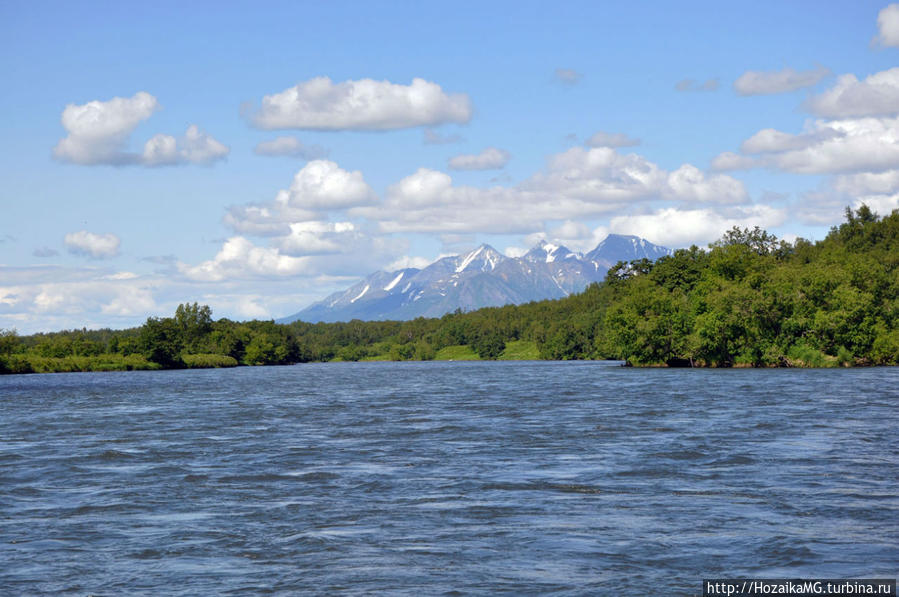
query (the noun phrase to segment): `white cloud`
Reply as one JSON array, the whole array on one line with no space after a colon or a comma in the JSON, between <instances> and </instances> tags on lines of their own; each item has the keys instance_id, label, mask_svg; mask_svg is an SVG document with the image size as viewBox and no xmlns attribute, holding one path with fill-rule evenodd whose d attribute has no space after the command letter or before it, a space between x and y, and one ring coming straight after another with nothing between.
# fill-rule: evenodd
<instances>
[{"instance_id":1,"label":"white cloud","mask_svg":"<svg viewBox=\"0 0 899 597\"><path fill-rule=\"evenodd\" d=\"M899 170L888 170L877 173L862 173L837 176L834 181L833 185L836 190L855 196L879 194L890 194L899 191Z\"/></svg>"},{"instance_id":2,"label":"white cloud","mask_svg":"<svg viewBox=\"0 0 899 597\"><path fill-rule=\"evenodd\" d=\"M575 70L566 68L557 68L554 73L556 81L566 85L574 85L579 82L583 75Z\"/></svg>"},{"instance_id":3,"label":"white cloud","mask_svg":"<svg viewBox=\"0 0 899 597\"><path fill-rule=\"evenodd\" d=\"M692 79L684 79L678 82L675 86L675 90L682 92L709 92L716 91L719 86L719 80L716 78L710 78L704 82L700 83Z\"/></svg>"},{"instance_id":4,"label":"white cloud","mask_svg":"<svg viewBox=\"0 0 899 597\"><path fill-rule=\"evenodd\" d=\"M804 103L804 107L816 115L831 118L839 118L890 115L899 113L899 66L873 74L861 81L853 74L841 75L834 86L821 94L811 97Z\"/></svg>"},{"instance_id":5,"label":"white cloud","mask_svg":"<svg viewBox=\"0 0 899 597\"><path fill-rule=\"evenodd\" d=\"M359 171L348 172L333 162L324 160L313 160L304 165L295 175L290 187L277 193L274 200L266 203L230 206L224 217L224 223L238 233L259 236L281 236L289 234L292 223L323 220L323 212L343 210L352 207L373 204L378 198Z\"/></svg>"},{"instance_id":6,"label":"white cloud","mask_svg":"<svg viewBox=\"0 0 899 597\"><path fill-rule=\"evenodd\" d=\"M174 165L178 163L180 157L178 152L176 139L171 135L157 134L145 143L141 159L143 163L153 166Z\"/></svg>"},{"instance_id":7,"label":"white cloud","mask_svg":"<svg viewBox=\"0 0 899 597\"><path fill-rule=\"evenodd\" d=\"M583 220L629 209L634 202L660 200L729 204L746 200L746 193L742 183L728 176L708 175L687 164L671 174L638 154L623 155L610 148L589 148L575 147L549 158L545 169L514 187L496 186L485 188L455 185L448 173L422 168L389 187L384 199L375 207L352 208L347 215L376 222L383 233L417 232L428 233L528 233L542 229L546 221Z\"/></svg>"},{"instance_id":8,"label":"white cloud","mask_svg":"<svg viewBox=\"0 0 899 597\"><path fill-rule=\"evenodd\" d=\"M180 149L180 153L184 161L195 164L210 164L225 157L229 153L229 149L224 145L206 133L200 130L197 125L190 125L187 130L183 139L183 145Z\"/></svg>"},{"instance_id":9,"label":"white cloud","mask_svg":"<svg viewBox=\"0 0 899 597\"><path fill-rule=\"evenodd\" d=\"M899 47L899 4L890 4L879 12L877 19L878 34L873 41L883 46L895 47Z\"/></svg>"},{"instance_id":10,"label":"white cloud","mask_svg":"<svg viewBox=\"0 0 899 597\"><path fill-rule=\"evenodd\" d=\"M384 268L387 271L395 271L408 268L423 269L438 259L433 260L418 256L404 256L392 262Z\"/></svg>"},{"instance_id":11,"label":"white cloud","mask_svg":"<svg viewBox=\"0 0 899 597\"><path fill-rule=\"evenodd\" d=\"M146 142L141 158L141 163L148 166L158 166L188 164L209 165L228 156L229 148L201 130L195 125L190 125L180 140L170 135L158 134Z\"/></svg>"},{"instance_id":12,"label":"white cloud","mask_svg":"<svg viewBox=\"0 0 899 597\"><path fill-rule=\"evenodd\" d=\"M748 156L744 156L731 152L724 152L712 159L710 167L713 171L726 171L750 169L758 166L757 159Z\"/></svg>"},{"instance_id":13,"label":"white cloud","mask_svg":"<svg viewBox=\"0 0 899 597\"><path fill-rule=\"evenodd\" d=\"M689 202L712 202L722 204L740 203L746 201L748 197L742 182L726 175L717 175L707 176L697 168L689 164L684 164L677 170L669 174L667 195L671 198Z\"/></svg>"},{"instance_id":14,"label":"white cloud","mask_svg":"<svg viewBox=\"0 0 899 597\"><path fill-rule=\"evenodd\" d=\"M874 212L882 216L887 216L894 210L899 209L899 193L889 195L875 195L864 197L860 197L853 202L853 208L858 209L863 204L867 205Z\"/></svg>"},{"instance_id":15,"label":"white cloud","mask_svg":"<svg viewBox=\"0 0 899 597\"><path fill-rule=\"evenodd\" d=\"M893 118L870 118L835 120L820 120L809 123L803 133L795 135L771 129L762 130L743 143L742 152L758 155L751 159L731 154L721 154L713 164L717 166L737 164L748 167L768 167L801 174L823 174L860 172L867 171L874 172L899 168L899 117Z\"/></svg>"},{"instance_id":16,"label":"white cloud","mask_svg":"<svg viewBox=\"0 0 899 597\"><path fill-rule=\"evenodd\" d=\"M773 164L780 169L798 173L814 174L862 171L879 171L899 167L899 118L865 119L817 122L814 126L821 140L812 145L800 147L772 155Z\"/></svg>"},{"instance_id":17,"label":"white cloud","mask_svg":"<svg viewBox=\"0 0 899 597\"><path fill-rule=\"evenodd\" d=\"M325 254L345 253L351 251L358 240L362 236L351 222L338 222L304 221L289 224L291 233L277 240L278 247L286 254L295 256Z\"/></svg>"},{"instance_id":18,"label":"white cloud","mask_svg":"<svg viewBox=\"0 0 899 597\"><path fill-rule=\"evenodd\" d=\"M518 232L533 229L534 223L556 211L556 207L534 201L531 196L518 190L498 186L486 189L467 186L454 186L451 177L445 173L424 168L420 169L389 187L385 199L376 207L363 207L350 210L350 215L378 222L380 230L386 233L410 232L469 233L481 231L504 232Z\"/></svg>"},{"instance_id":19,"label":"white cloud","mask_svg":"<svg viewBox=\"0 0 899 597\"><path fill-rule=\"evenodd\" d=\"M507 164L511 156L507 151L493 147L488 147L479 154L475 155L459 155L454 157L449 160L449 168L456 170L482 170L501 169Z\"/></svg>"},{"instance_id":20,"label":"white cloud","mask_svg":"<svg viewBox=\"0 0 899 597\"><path fill-rule=\"evenodd\" d=\"M471 119L472 110L468 96L464 94L446 94L438 84L416 77L409 86L367 79L334 83L327 77L317 77L275 94L264 96L260 108L251 118L255 126L264 129L351 130L386 130L435 125L448 122L465 123Z\"/></svg>"},{"instance_id":21,"label":"white cloud","mask_svg":"<svg viewBox=\"0 0 899 597\"><path fill-rule=\"evenodd\" d=\"M846 136L845 132L836 127L821 122L814 128L798 135L789 134L773 129L764 129L755 134L741 144L741 152L750 154L773 153L807 149L828 141Z\"/></svg>"},{"instance_id":22,"label":"white cloud","mask_svg":"<svg viewBox=\"0 0 899 597\"><path fill-rule=\"evenodd\" d=\"M551 157L546 171L534 175L524 184L523 188L594 202L629 201L648 197L660 193L667 177L666 173L644 157L634 154L623 155L610 148L600 147L587 149L576 147Z\"/></svg>"},{"instance_id":23,"label":"white cloud","mask_svg":"<svg viewBox=\"0 0 899 597\"><path fill-rule=\"evenodd\" d=\"M734 86L735 91L742 96L763 95L785 93L812 86L816 84L831 73L825 67L820 67L814 70L804 71L797 71L791 68L786 68L780 71L748 71L744 73L735 81Z\"/></svg>"},{"instance_id":24,"label":"white cloud","mask_svg":"<svg viewBox=\"0 0 899 597\"><path fill-rule=\"evenodd\" d=\"M585 144L591 147L605 147L612 148L636 146L641 143L640 139L632 138L623 133L611 133L599 131L586 140Z\"/></svg>"},{"instance_id":25,"label":"white cloud","mask_svg":"<svg viewBox=\"0 0 899 597\"><path fill-rule=\"evenodd\" d=\"M365 181L361 171L349 172L340 168L335 162L324 160L309 161L296 175L288 191L287 203L292 207L304 209L341 209L370 203L376 200L376 194Z\"/></svg>"},{"instance_id":26,"label":"white cloud","mask_svg":"<svg viewBox=\"0 0 899 597\"><path fill-rule=\"evenodd\" d=\"M148 119L160 106L156 98L148 93L142 91L129 98L116 97L106 102L95 100L82 105L68 104L62 113L61 122L68 133L67 137L61 139L54 149L54 156L60 160L83 165L103 164L122 165L137 162L137 156L125 152L125 145L129 136L141 121Z\"/></svg>"},{"instance_id":27,"label":"white cloud","mask_svg":"<svg viewBox=\"0 0 899 597\"><path fill-rule=\"evenodd\" d=\"M620 216L612 218L610 224L611 232L638 235L652 242L672 248L685 247L695 244L702 246L719 239L724 232L735 226L770 228L779 225L785 221L786 214L784 210L762 205L754 205L718 211L711 209L688 209L668 208L645 214Z\"/></svg>"},{"instance_id":28,"label":"white cloud","mask_svg":"<svg viewBox=\"0 0 899 597\"><path fill-rule=\"evenodd\" d=\"M146 142L140 154L128 151L128 142L131 134L139 124L161 108L156 98L150 94L142 91L129 98L116 97L108 101L95 100L82 105L68 104L62 113L61 122L69 135L59 141L53 151L54 157L62 161L83 165L111 165L115 166L134 165L160 166L190 163L199 164L210 164L225 157L229 153L229 149L194 125L189 126L184 136L178 141L171 135L157 134Z\"/></svg>"},{"instance_id":29,"label":"white cloud","mask_svg":"<svg viewBox=\"0 0 899 597\"><path fill-rule=\"evenodd\" d=\"M258 155L269 156L282 156L297 157L308 160L312 160L321 159L327 157L329 151L324 147L317 145L306 146L300 140L295 137L285 136L280 136L274 139L258 143L253 151Z\"/></svg>"},{"instance_id":30,"label":"white cloud","mask_svg":"<svg viewBox=\"0 0 899 597\"><path fill-rule=\"evenodd\" d=\"M95 259L100 259L114 257L119 254L120 240L115 234L97 234L82 230L77 232L71 233L66 235L64 241L70 253L89 257Z\"/></svg>"},{"instance_id":31,"label":"white cloud","mask_svg":"<svg viewBox=\"0 0 899 597\"><path fill-rule=\"evenodd\" d=\"M548 240L554 244L562 245L574 251L587 252L596 247L608 234L608 227L602 226L592 229L580 222L567 220L560 225L548 228L546 232L532 235L526 238L527 245L532 246L540 240Z\"/></svg>"},{"instance_id":32,"label":"white cloud","mask_svg":"<svg viewBox=\"0 0 899 597\"><path fill-rule=\"evenodd\" d=\"M6 285L0 288L0 318L19 322L25 329L25 333L73 328L119 325L134 325L156 308L154 293L155 282L137 278L122 278L107 274L107 270L88 268L42 267L10 268L0 274Z\"/></svg>"},{"instance_id":33,"label":"white cloud","mask_svg":"<svg viewBox=\"0 0 899 597\"><path fill-rule=\"evenodd\" d=\"M179 262L177 268L188 279L205 282L216 282L228 279L250 279L277 276L294 276L310 272L309 257L294 257L282 254L278 249L256 246L246 238L237 236L227 239L220 250L213 259L201 263L195 266Z\"/></svg>"},{"instance_id":34,"label":"white cloud","mask_svg":"<svg viewBox=\"0 0 899 597\"><path fill-rule=\"evenodd\" d=\"M508 257L513 258L518 258L526 254L530 250L522 247L513 246L509 246L504 249L503 254Z\"/></svg>"},{"instance_id":35,"label":"white cloud","mask_svg":"<svg viewBox=\"0 0 899 597\"><path fill-rule=\"evenodd\" d=\"M831 182L832 188L838 193L842 194L841 201L837 199L843 206L850 204L856 209L863 203L881 215L887 215L899 206L899 169L875 173L864 173L836 176Z\"/></svg>"},{"instance_id":36,"label":"white cloud","mask_svg":"<svg viewBox=\"0 0 899 597\"><path fill-rule=\"evenodd\" d=\"M280 191L275 201L261 204L249 204L230 206L223 218L224 224L239 234L245 234L255 236L279 236L288 234L290 223L295 222L315 220L319 218L320 214L314 211L292 208L287 204L288 196L287 191Z\"/></svg>"},{"instance_id":37,"label":"white cloud","mask_svg":"<svg viewBox=\"0 0 899 597\"><path fill-rule=\"evenodd\" d=\"M157 306L150 289L142 287L120 285L114 288L113 295L109 300L100 307L103 314L119 316L136 316L145 314L153 311Z\"/></svg>"}]
</instances>

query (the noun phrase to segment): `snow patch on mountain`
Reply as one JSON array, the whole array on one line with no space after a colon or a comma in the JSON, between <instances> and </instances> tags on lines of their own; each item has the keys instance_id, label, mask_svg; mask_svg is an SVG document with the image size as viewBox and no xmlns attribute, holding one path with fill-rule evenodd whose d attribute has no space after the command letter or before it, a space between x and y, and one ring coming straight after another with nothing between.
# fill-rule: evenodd
<instances>
[{"instance_id":1,"label":"snow patch on mountain","mask_svg":"<svg viewBox=\"0 0 899 597\"><path fill-rule=\"evenodd\" d=\"M364 289L354 298L349 302L354 303L365 295L370 289L370 285L365 285Z\"/></svg>"},{"instance_id":2,"label":"snow patch on mountain","mask_svg":"<svg viewBox=\"0 0 899 597\"><path fill-rule=\"evenodd\" d=\"M382 289L389 292L391 290L401 281L405 274L405 272L400 272L387 286Z\"/></svg>"}]
</instances>

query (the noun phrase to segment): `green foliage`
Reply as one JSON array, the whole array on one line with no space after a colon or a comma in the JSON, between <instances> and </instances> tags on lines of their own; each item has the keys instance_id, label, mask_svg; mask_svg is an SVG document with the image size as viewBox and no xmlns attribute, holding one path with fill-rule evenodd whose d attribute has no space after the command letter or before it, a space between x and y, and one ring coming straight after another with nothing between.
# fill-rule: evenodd
<instances>
[{"instance_id":1,"label":"green foliage","mask_svg":"<svg viewBox=\"0 0 899 597\"><path fill-rule=\"evenodd\" d=\"M239 364L237 360L229 355L213 354L183 354L182 359L187 368L212 368L235 367Z\"/></svg>"},{"instance_id":2,"label":"green foliage","mask_svg":"<svg viewBox=\"0 0 899 597\"><path fill-rule=\"evenodd\" d=\"M187 303L178 305L174 317L175 323L180 333L180 339L185 348L192 352L196 350L201 342L212 329L211 309L207 306L199 306L195 301L193 304Z\"/></svg>"},{"instance_id":3,"label":"green foliage","mask_svg":"<svg viewBox=\"0 0 899 597\"><path fill-rule=\"evenodd\" d=\"M140 331L139 344L147 360L156 363L163 368L177 368L183 365L181 353L183 347L180 330L175 320L171 318L148 318L146 322Z\"/></svg>"},{"instance_id":4,"label":"green foliage","mask_svg":"<svg viewBox=\"0 0 899 597\"><path fill-rule=\"evenodd\" d=\"M457 361L480 360L479 356L467 345L451 345L438 350L435 357L436 360L451 361Z\"/></svg>"},{"instance_id":5,"label":"green foliage","mask_svg":"<svg viewBox=\"0 0 899 597\"><path fill-rule=\"evenodd\" d=\"M472 347L481 359L488 360L496 360L502 353L505 348L505 340L498 330L490 329L477 336L472 343Z\"/></svg>"}]
</instances>

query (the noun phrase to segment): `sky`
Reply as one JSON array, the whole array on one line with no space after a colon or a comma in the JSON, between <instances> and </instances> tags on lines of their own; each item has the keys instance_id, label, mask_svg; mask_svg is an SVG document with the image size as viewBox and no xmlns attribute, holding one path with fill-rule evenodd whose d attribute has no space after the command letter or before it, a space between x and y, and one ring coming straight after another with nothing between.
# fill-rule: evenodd
<instances>
[{"instance_id":1,"label":"sky","mask_svg":"<svg viewBox=\"0 0 899 597\"><path fill-rule=\"evenodd\" d=\"M882 215L899 207L899 5L880 2L453 2L54 2L2 0L0 12L0 327L21 333L138 326L149 317L170 316L183 301L208 304L215 316L241 320L285 317L375 271L424 266L441 256L464 252L486 242L512 257L543 240L586 252L610 233L634 234L670 248L706 246L732 227L760 227L784 239L822 239L849 207L865 203Z\"/></svg>"}]
</instances>

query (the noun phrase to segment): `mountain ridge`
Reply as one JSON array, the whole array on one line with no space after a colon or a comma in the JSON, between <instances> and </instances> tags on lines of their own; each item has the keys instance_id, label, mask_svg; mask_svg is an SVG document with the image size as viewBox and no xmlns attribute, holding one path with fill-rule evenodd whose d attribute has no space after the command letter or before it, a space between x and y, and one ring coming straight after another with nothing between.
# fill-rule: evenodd
<instances>
[{"instance_id":1,"label":"mountain ridge","mask_svg":"<svg viewBox=\"0 0 899 597\"><path fill-rule=\"evenodd\" d=\"M508 257L485 243L466 253L444 257L423 268L406 268L389 272L378 270L345 290L336 292L292 315L276 320L280 324L294 321L323 322L361 320L412 319L419 317L439 317L458 308L467 311L484 307L526 303L530 301L561 298L582 290L591 283L602 281L607 271L617 262L646 258L653 260L671 254L671 250L636 236L626 235L608 235L596 248L584 254L572 251L564 246L541 241L521 257Z\"/></svg>"}]
</instances>

